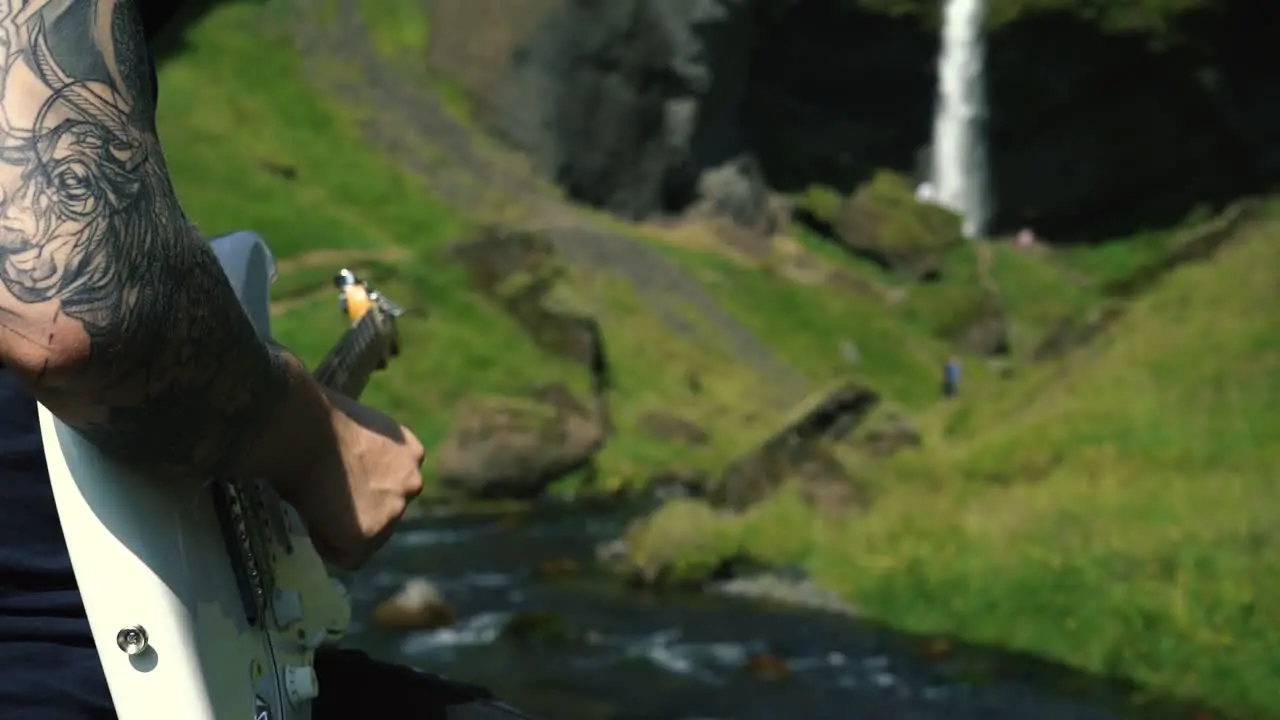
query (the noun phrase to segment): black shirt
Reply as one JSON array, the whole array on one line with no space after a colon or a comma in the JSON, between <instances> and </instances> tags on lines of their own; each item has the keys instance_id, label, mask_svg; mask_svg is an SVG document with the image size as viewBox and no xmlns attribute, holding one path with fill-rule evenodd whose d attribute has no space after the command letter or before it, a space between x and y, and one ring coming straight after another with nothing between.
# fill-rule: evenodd
<instances>
[{"instance_id":1,"label":"black shirt","mask_svg":"<svg viewBox=\"0 0 1280 720\"><path fill-rule=\"evenodd\" d=\"M7 720L109 720L115 717L106 683L91 635L59 522L45 462L35 402L9 372L0 365L0 718ZM178 3L173 0L144 0L139 6L150 38L174 12Z\"/></svg>"},{"instance_id":2,"label":"black shirt","mask_svg":"<svg viewBox=\"0 0 1280 720\"><path fill-rule=\"evenodd\" d=\"M74 578L52 494L42 447L35 402L18 384L9 371L0 369L0 542L0 716L10 720L78 720L114 718L110 698Z\"/></svg>"}]
</instances>

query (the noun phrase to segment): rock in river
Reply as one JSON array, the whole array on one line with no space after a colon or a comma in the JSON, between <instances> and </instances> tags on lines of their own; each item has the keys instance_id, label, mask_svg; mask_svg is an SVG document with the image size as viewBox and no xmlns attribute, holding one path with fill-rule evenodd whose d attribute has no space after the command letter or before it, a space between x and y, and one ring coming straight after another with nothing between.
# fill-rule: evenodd
<instances>
[{"instance_id":1,"label":"rock in river","mask_svg":"<svg viewBox=\"0 0 1280 720\"><path fill-rule=\"evenodd\" d=\"M373 611L372 618L374 625L385 630L408 630L431 629L450 626L456 622L457 616L455 609L446 601L434 584L423 578L413 578L405 583L401 589L378 605Z\"/></svg>"}]
</instances>

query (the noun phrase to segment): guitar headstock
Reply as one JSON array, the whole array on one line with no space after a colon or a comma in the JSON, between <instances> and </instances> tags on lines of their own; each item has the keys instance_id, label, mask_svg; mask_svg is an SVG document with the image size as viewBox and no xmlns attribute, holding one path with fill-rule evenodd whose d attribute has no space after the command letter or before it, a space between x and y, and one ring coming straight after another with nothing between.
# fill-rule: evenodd
<instances>
[{"instance_id":1,"label":"guitar headstock","mask_svg":"<svg viewBox=\"0 0 1280 720\"><path fill-rule=\"evenodd\" d=\"M388 360L399 355L397 319L406 312L402 307L386 298L358 277L350 270L343 268L335 276L333 281L339 292L340 307L352 328L365 323L371 326L379 345L384 348L384 355L378 366L383 367Z\"/></svg>"}]
</instances>

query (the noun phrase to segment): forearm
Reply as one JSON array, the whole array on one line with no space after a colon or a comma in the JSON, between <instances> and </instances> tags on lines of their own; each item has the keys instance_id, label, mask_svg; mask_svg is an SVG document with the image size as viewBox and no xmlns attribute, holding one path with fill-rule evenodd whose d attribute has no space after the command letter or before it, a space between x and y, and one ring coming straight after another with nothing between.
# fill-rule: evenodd
<instances>
[{"instance_id":1,"label":"forearm","mask_svg":"<svg viewBox=\"0 0 1280 720\"><path fill-rule=\"evenodd\" d=\"M241 467L246 449L296 404L295 389L317 393L259 339L211 251L185 218L171 185L155 130L151 82L142 37L132 0L0 0L0 227L0 357L47 407L109 454L164 475L198 475Z\"/></svg>"},{"instance_id":2,"label":"forearm","mask_svg":"<svg viewBox=\"0 0 1280 720\"><path fill-rule=\"evenodd\" d=\"M146 277L112 279L113 294L121 300L101 304L92 311L81 309L84 299L69 291L49 300L61 309L46 344L9 353L9 363L37 399L105 452L140 468L163 475L194 476L236 469L255 437L275 422L287 406L291 392L299 392L301 369L260 341L213 256L197 237L173 238ZM40 317L6 297L4 330L28 326L9 347L40 336Z\"/></svg>"}]
</instances>

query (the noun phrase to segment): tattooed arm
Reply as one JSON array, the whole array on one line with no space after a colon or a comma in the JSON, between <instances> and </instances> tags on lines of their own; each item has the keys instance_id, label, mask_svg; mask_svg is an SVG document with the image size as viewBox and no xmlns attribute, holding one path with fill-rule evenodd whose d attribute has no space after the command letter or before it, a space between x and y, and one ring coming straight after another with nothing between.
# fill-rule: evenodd
<instances>
[{"instance_id":1,"label":"tattooed arm","mask_svg":"<svg viewBox=\"0 0 1280 720\"><path fill-rule=\"evenodd\" d=\"M287 446L323 428L326 406L319 390L295 360L269 350L256 335L210 249L186 219L175 197L156 135L152 77L134 0L0 0L0 273L0 358L43 404L109 454L170 477L236 470L272 475L290 472Z\"/></svg>"}]
</instances>

